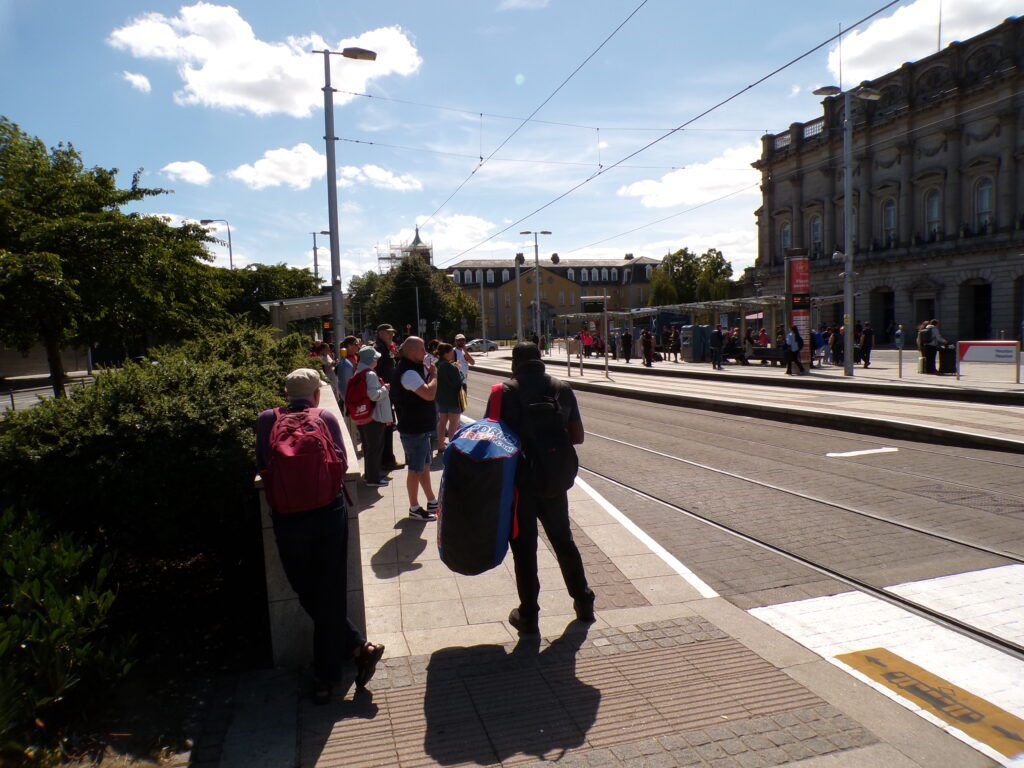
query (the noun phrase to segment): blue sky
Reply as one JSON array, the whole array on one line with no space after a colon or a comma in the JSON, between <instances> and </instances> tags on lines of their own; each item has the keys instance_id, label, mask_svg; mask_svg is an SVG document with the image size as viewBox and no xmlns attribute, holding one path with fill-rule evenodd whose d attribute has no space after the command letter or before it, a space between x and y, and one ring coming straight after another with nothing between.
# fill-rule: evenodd
<instances>
[{"instance_id":1,"label":"blue sky","mask_svg":"<svg viewBox=\"0 0 1024 768\"><path fill-rule=\"evenodd\" d=\"M884 4L881 0L702 3L688 0L650 0L535 117L550 123L530 122L441 209L437 208L493 149L528 115L634 10L641 0L475 0L194 4L156 0L0 0L0 112L49 144L71 140L91 164L120 168L125 186L136 168L144 168L143 184L174 190L138 209L182 219L218 218L231 221L236 264L257 262L312 266L312 230L327 229L321 58L307 53L312 47L358 45L379 51L377 62L335 61L336 134L376 145L337 142L343 278L376 267L375 247L410 239L418 222L441 267L461 258L506 258L533 247L518 230L549 229L540 252L583 257L660 256L679 247L720 247L738 273L756 257L757 174L748 167L758 152L759 136L821 113L812 88L838 80L837 47L824 49L680 132L474 250L470 249L618 159L733 93ZM890 9L844 39L844 84L875 76L935 50L939 0L912 0ZM971 36L1022 10L1020 0L943 0L943 44ZM669 216L668 220L620 237L615 236ZM219 263L226 264L226 248L212 247ZM365 92L378 98L352 97L339 91ZM321 263L329 258L321 237Z\"/></svg>"}]
</instances>

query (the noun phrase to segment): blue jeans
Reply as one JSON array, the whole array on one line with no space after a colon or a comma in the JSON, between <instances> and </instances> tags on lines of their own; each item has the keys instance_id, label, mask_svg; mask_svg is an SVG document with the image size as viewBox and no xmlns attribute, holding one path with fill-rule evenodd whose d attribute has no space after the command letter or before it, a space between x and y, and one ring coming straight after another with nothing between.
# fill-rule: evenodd
<instances>
[{"instance_id":1,"label":"blue jeans","mask_svg":"<svg viewBox=\"0 0 1024 768\"><path fill-rule=\"evenodd\" d=\"M399 433L405 454L408 472L417 473L422 472L429 467L431 451L430 437L433 433L429 433L409 434Z\"/></svg>"}]
</instances>

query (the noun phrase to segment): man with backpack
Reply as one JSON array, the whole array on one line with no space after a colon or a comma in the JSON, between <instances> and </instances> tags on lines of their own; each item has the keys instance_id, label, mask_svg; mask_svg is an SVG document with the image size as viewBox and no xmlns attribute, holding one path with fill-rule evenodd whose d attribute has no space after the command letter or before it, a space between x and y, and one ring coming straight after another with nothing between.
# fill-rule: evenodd
<instances>
[{"instance_id":1,"label":"man with backpack","mask_svg":"<svg viewBox=\"0 0 1024 768\"><path fill-rule=\"evenodd\" d=\"M500 410L502 419L509 429L519 435L522 445L522 458L516 484L519 492L517 513L518 533L511 541L520 605L509 614L509 623L522 634L537 634L538 628L540 586L537 567L538 518L542 524L556 556L569 594L573 598L577 618L582 621L594 621L594 595L588 585L581 556L572 536L569 517L567 492L575 480L578 462L574 446L584 442L584 431L576 398L570 387L546 374L539 347L525 341L514 346L512 357L512 380L502 386ZM494 412L489 402L488 412Z\"/></svg>"},{"instance_id":2,"label":"man with backpack","mask_svg":"<svg viewBox=\"0 0 1024 768\"><path fill-rule=\"evenodd\" d=\"M795 364L800 375L806 372L800 360L800 353L804 345L804 341L796 325L792 325L789 332L786 336L784 349L786 365L786 374L791 376L792 366Z\"/></svg>"},{"instance_id":3,"label":"man with backpack","mask_svg":"<svg viewBox=\"0 0 1024 768\"><path fill-rule=\"evenodd\" d=\"M405 454L407 471L407 488L409 499L409 517L415 520L426 521L436 520L438 502L432 488L430 470L432 454L430 439L436 433L438 416L435 406L437 387L436 370L434 366L425 367L426 346L422 338L410 335L399 348L400 359L393 374L390 391L398 414L398 430ZM424 491L427 502L426 510L417 502L420 487Z\"/></svg>"},{"instance_id":4,"label":"man with backpack","mask_svg":"<svg viewBox=\"0 0 1024 768\"><path fill-rule=\"evenodd\" d=\"M344 662L350 658L357 666L356 686L365 688L384 652L384 645L367 642L347 616L347 556L349 531L344 483L347 461L340 425L333 413L319 409L321 378L316 370L305 368L290 372L285 381L288 406L265 410L258 417L256 459L269 505L280 558L287 578L302 606L313 621L313 699L316 704L328 704L334 687L340 682Z\"/></svg>"}]
</instances>

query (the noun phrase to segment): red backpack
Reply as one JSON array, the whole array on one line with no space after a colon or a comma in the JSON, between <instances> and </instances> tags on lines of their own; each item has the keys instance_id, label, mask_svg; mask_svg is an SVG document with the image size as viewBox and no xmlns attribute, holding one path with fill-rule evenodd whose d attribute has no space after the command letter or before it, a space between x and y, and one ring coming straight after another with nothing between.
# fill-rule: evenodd
<instances>
[{"instance_id":1,"label":"red backpack","mask_svg":"<svg viewBox=\"0 0 1024 768\"><path fill-rule=\"evenodd\" d=\"M369 369L365 369L353 375L349 381L345 395L345 405L347 414L357 426L365 425L371 422L375 404L369 399L366 380Z\"/></svg>"},{"instance_id":2,"label":"red backpack","mask_svg":"<svg viewBox=\"0 0 1024 768\"><path fill-rule=\"evenodd\" d=\"M334 441L326 424L320 417L322 410L318 408L296 411L279 408L275 410L276 419L270 433L270 457L263 475L267 500L271 508L278 513L292 513L321 508L331 503L342 489L347 467L344 461L338 457Z\"/></svg>"}]
</instances>

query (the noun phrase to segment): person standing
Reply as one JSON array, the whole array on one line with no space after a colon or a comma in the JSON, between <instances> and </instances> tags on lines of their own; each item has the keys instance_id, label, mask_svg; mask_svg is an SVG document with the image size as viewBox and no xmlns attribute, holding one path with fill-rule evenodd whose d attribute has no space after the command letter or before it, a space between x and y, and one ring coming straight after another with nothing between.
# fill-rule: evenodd
<instances>
[{"instance_id":1,"label":"person standing","mask_svg":"<svg viewBox=\"0 0 1024 768\"><path fill-rule=\"evenodd\" d=\"M545 462L560 461L565 462L547 477L574 475L578 461L574 446L584 443L584 430L576 398L570 387L546 374L539 348L530 343L520 343L514 347L512 357L512 381L504 385L500 393L491 393L501 397L501 418L513 432L521 436L523 457L516 484L519 494L517 513L518 535L510 541L513 556L519 604L509 615L509 623L522 634L538 634L540 586L537 561L538 519L542 525L557 559L566 588L573 599L577 619L589 622L595 621L594 610L595 596L588 584L581 556L572 536L569 516L567 490L556 492L538 487L538 474L533 467L539 451L536 438L530 422L530 406L540 402L557 403L558 430L565 430L555 440L545 431L545 440L560 445L561 450L546 451ZM488 402L487 412L492 412L492 404Z\"/></svg>"},{"instance_id":2,"label":"person standing","mask_svg":"<svg viewBox=\"0 0 1024 768\"><path fill-rule=\"evenodd\" d=\"M799 373L803 374L805 370L799 358L804 342L796 325L792 325L785 338L784 352L786 365L786 375L792 375L792 365L796 365Z\"/></svg>"},{"instance_id":3,"label":"person standing","mask_svg":"<svg viewBox=\"0 0 1024 768\"><path fill-rule=\"evenodd\" d=\"M640 341L643 358L643 365L646 367L652 367L653 363L654 338L649 329L644 328L641 333Z\"/></svg>"},{"instance_id":4,"label":"person standing","mask_svg":"<svg viewBox=\"0 0 1024 768\"><path fill-rule=\"evenodd\" d=\"M407 473L407 489L409 500L409 518L424 521L436 520L438 504L432 488L430 472L431 452L431 437L437 430L437 415L434 403L437 390L437 381L434 367L426 367L423 363L427 351L422 338L410 335L399 348L399 362L393 374L391 389L398 416L398 430L405 454ZM425 510L419 505L418 496L421 487L428 503Z\"/></svg>"},{"instance_id":5,"label":"person standing","mask_svg":"<svg viewBox=\"0 0 1024 768\"><path fill-rule=\"evenodd\" d=\"M465 335L459 333L455 338L455 346L454 351L455 357L462 379L462 389L468 395L468 383L469 365L475 365L475 360L465 344L467 344Z\"/></svg>"},{"instance_id":6,"label":"person standing","mask_svg":"<svg viewBox=\"0 0 1024 768\"><path fill-rule=\"evenodd\" d=\"M871 359L871 354L873 347L875 336L875 332L872 327L870 322L865 322L861 334L860 348L862 364L865 369L870 367Z\"/></svg>"},{"instance_id":7,"label":"person standing","mask_svg":"<svg viewBox=\"0 0 1024 768\"><path fill-rule=\"evenodd\" d=\"M668 348L673 357L673 362L678 363L681 350L681 339L678 327L673 327L670 336Z\"/></svg>"},{"instance_id":8,"label":"person standing","mask_svg":"<svg viewBox=\"0 0 1024 768\"><path fill-rule=\"evenodd\" d=\"M463 410L461 400L463 393L461 387L461 374L455 362L454 348L450 344L440 343L437 349L439 360L437 367L437 395L436 399L439 415L437 430L437 450L439 454L445 450L446 444L460 427L460 421Z\"/></svg>"},{"instance_id":9,"label":"person standing","mask_svg":"<svg viewBox=\"0 0 1024 768\"><path fill-rule=\"evenodd\" d=\"M360 347L360 340L354 336L346 336L341 343L341 356L335 367L337 385L335 393L339 403L344 403L345 395L349 381L356 370L358 363L357 355Z\"/></svg>"},{"instance_id":10,"label":"person standing","mask_svg":"<svg viewBox=\"0 0 1024 768\"><path fill-rule=\"evenodd\" d=\"M936 363L936 358L940 347L946 345L947 341L941 334L939 327L939 320L933 319L927 323L925 335L925 372L931 374L937 374L939 373Z\"/></svg>"},{"instance_id":11,"label":"person standing","mask_svg":"<svg viewBox=\"0 0 1024 768\"><path fill-rule=\"evenodd\" d=\"M365 347L358 352L358 367L351 381L357 381L360 376L365 379L366 396L372 405L371 422L358 426L363 448L364 472L364 483L370 487L385 487L389 483L382 470L382 464L385 439L393 422L393 414L388 383L381 381L375 369L382 355L372 347Z\"/></svg>"},{"instance_id":12,"label":"person standing","mask_svg":"<svg viewBox=\"0 0 1024 768\"><path fill-rule=\"evenodd\" d=\"M326 504L293 510L283 502L294 501L294 488L308 489L311 484L309 466L297 463L294 457L276 449L298 432L310 429L326 430L328 449L343 468L347 459L339 422L333 414L319 408L321 379L317 371L306 368L292 371L285 379L287 407L264 410L259 416L256 427L256 462L271 503L272 523L280 559L287 578L301 605L313 622L313 701L320 706L329 703L334 687L341 681L343 666L348 659L354 661L357 668L356 686L365 688L385 650L384 645L367 641L347 616L347 560L349 528L345 494L340 480L334 492L336 496Z\"/></svg>"},{"instance_id":13,"label":"person standing","mask_svg":"<svg viewBox=\"0 0 1024 768\"><path fill-rule=\"evenodd\" d=\"M724 344L724 336L720 325L716 325L710 336L709 344L713 369L723 370L722 361L722 355Z\"/></svg>"},{"instance_id":14,"label":"person standing","mask_svg":"<svg viewBox=\"0 0 1024 768\"><path fill-rule=\"evenodd\" d=\"M394 372L395 366L393 350L393 341L395 334L395 329L389 324L385 323L378 326L374 347L380 355L376 369L376 373L382 382L390 383ZM394 434L395 430L392 418L392 425L388 429L384 439L382 459L382 465L385 471L403 468L404 464L398 462L394 454Z\"/></svg>"},{"instance_id":15,"label":"person standing","mask_svg":"<svg viewBox=\"0 0 1024 768\"><path fill-rule=\"evenodd\" d=\"M633 336L628 328L622 332L620 341L621 341L622 354L627 365L631 360L633 349Z\"/></svg>"}]
</instances>

